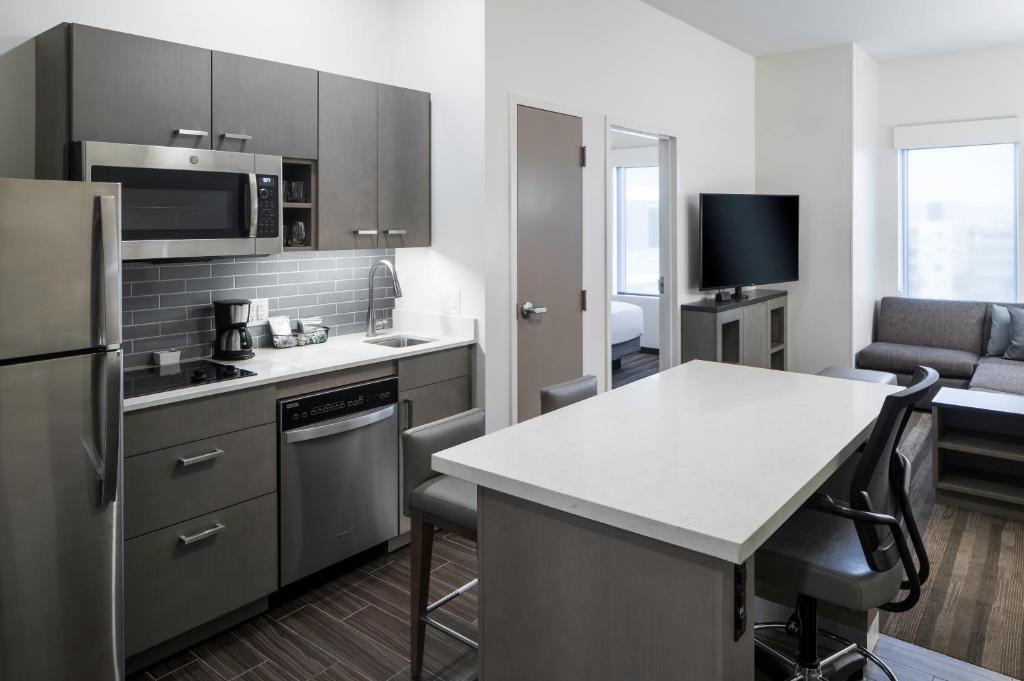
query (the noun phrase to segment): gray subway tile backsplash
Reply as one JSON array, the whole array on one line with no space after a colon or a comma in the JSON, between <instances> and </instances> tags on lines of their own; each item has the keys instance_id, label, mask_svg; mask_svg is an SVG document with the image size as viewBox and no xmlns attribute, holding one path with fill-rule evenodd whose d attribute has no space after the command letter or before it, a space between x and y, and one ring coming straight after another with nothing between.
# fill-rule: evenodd
<instances>
[{"instance_id":1,"label":"gray subway tile backsplash","mask_svg":"<svg viewBox=\"0 0 1024 681\"><path fill-rule=\"evenodd\" d=\"M393 263L394 250L373 249L360 251L300 252L278 254L274 256L218 259L209 263L125 263L123 270L124 349L126 366L140 366L150 363L152 351L172 347L181 348L183 360L211 355L214 332L212 301L233 298L267 298L271 314L288 316L294 319L300 316L321 316L333 335L364 332L368 267L378 258L389 256ZM389 275L375 277L375 308L390 315L395 303ZM271 344L266 325L251 328L256 346L265 347Z\"/></svg>"}]
</instances>

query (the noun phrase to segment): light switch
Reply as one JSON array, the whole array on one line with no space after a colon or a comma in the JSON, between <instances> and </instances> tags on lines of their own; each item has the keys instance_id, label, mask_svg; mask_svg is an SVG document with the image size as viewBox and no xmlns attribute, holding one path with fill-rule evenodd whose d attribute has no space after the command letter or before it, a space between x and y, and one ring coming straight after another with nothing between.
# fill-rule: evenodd
<instances>
[{"instance_id":1,"label":"light switch","mask_svg":"<svg viewBox=\"0 0 1024 681\"><path fill-rule=\"evenodd\" d=\"M460 313L461 303L461 292L457 289L449 289L444 291L442 298L443 298L443 313L456 315Z\"/></svg>"}]
</instances>

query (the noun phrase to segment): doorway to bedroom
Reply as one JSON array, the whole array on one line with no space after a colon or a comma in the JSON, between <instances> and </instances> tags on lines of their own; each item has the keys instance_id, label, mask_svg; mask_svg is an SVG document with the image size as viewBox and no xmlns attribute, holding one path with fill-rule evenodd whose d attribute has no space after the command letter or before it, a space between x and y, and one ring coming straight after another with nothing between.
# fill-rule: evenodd
<instances>
[{"instance_id":1,"label":"doorway to bedroom","mask_svg":"<svg viewBox=\"0 0 1024 681\"><path fill-rule=\"evenodd\" d=\"M667 222L670 214L666 205L668 181L667 165L668 140L658 135L612 125L609 129L610 256L611 266L609 312L609 331L611 386L616 388L654 374L670 365L669 347L665 339L669 318L663 311L670 267Z\"/></svg>"}]
</instances>

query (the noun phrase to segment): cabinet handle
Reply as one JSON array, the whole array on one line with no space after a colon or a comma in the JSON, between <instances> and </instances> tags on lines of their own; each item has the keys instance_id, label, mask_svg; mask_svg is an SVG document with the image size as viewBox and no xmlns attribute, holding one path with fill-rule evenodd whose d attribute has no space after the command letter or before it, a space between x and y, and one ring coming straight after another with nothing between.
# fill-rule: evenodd
<instances>
[{"instance_id":1,"label":"cabinet handle","mask_svg":"<svg viewBox=\"0 0 1024 681\"><path fill-rule=\"evenodd\" d=\"M356 229L358 230L353 230L353 234L359 235L370 236L377 235L379 230L372 230Z\"/></svg>"},{"instance_id":2,"label":"cabinet handle","mask_svg":"<svg viewBox=\"0 0 1024 681\"><path fill-rule=\"evenodd\" d=\"M224 454L224 451L218 448L216 448L208 452L190 457L178 458L179 466L186 467L194 465L214 459Z\"/></svg>"},{"instance_id":3,"label":"cabinet handle","mask_svg":"<svg viewBox=\"0 0 1024 681\"><path fill-rule=\"evenodd\" d=\"M173 132L177 135L182 136L186 136L205 137L209 135L208 131L199 130L191 129L177 129Z\"/></svg>"},{"instance_id":4,"label":"cabinet handle","mask_svg":"<svg viewBox=\"0 0 1024 681\"><path fill-rule=\"evenodd\" d=\"M217 521L214 526L191 535L179 535L179 542L183 545L188 545L211 538L226 529L226 525Z\"/></svg>"},{"instance_id":5,"label":"cabinet handle","mask_svg":"<svg viewBox=\"0 0 1024 681\"><path fill-rule=\"evenodd\" d=\"M402 404L404 408L403 413L404 417L403 422L404 426L400 429L403 431L412 427L412 409L413 407L412 400L406 398L401 400Z\"/></svg>"},{"instance_id":6,"label":"cabinet handle","mask_svg":"<svg viewBox=\"0 0 1024 681\"><path fill-rule=\"evenodd\" d=\"M403 229L390 229L385 231L386 234L392 236L403 236L407 234L407 230Z\"/></svg>"},{"instance_id":7,"label":"cabinet handle","mask_svg":"<svg viewBox=\"0 0 1024 681\"><path fill-rule=\"evenodd\" d=\"M234 133L224 132L221 136L225 139L248 141L254 139L251 135L240 133Z\"/></svg>"}]
</instances>

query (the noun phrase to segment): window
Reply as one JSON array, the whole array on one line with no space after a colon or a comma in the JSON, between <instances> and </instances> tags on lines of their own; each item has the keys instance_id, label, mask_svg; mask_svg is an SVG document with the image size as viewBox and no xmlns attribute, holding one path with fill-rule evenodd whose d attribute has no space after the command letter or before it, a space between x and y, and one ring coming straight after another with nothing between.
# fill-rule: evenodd
<instances>
[{"instance_id":1,"label":"window","mask_svg":"<svg viewBox=\"0 0 1024 681\"><path fill-rule=\"evenodd\" d=\"M1016 142L979 145L905 149L901 150L901 209L903 273L903 293L911 297L1015 302L1018 298L1018 150Z\"/></svg>"},{"instance_id":2,"label":"window","mask_svg":"<svg viewBox=\"0 0 1024 681\"><path fill-rule=\"evenodd\" d=\"M658 166L624 167L615 168L614 206L616 219L616 293L623 295L659 295L660 264L659 259L659 170Z\"/></svg>"}]
</instances>

